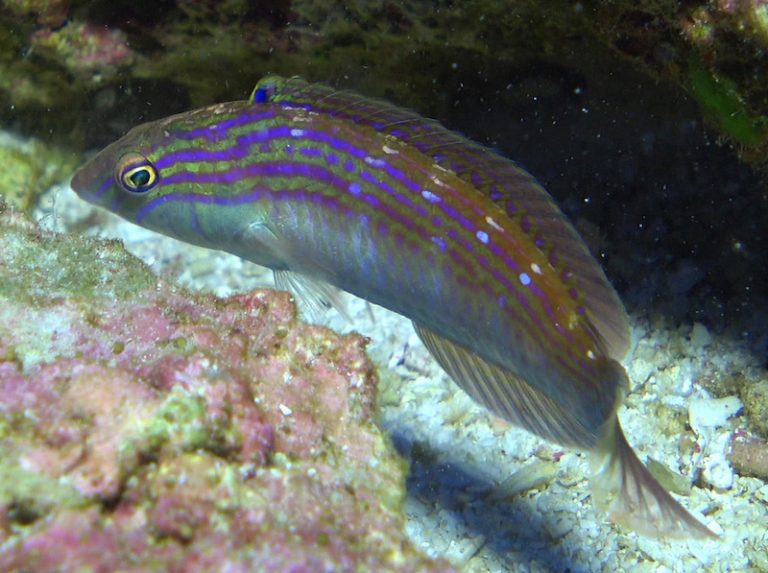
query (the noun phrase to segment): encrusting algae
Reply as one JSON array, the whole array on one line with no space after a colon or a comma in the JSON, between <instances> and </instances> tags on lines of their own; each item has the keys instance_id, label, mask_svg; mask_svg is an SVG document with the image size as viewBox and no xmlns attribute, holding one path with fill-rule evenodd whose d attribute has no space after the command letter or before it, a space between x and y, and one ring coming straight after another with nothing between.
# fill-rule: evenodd
<instances>
[{"instance_id":1,"label":"encrusting algae","mask_svg":"<svg viewBox=\"0 0 768 573\"><path fill-rule=\"evenodd\" d=\"M493 413L549 440L592 451L594 499L615 521L644 534L662 537L707 537L715 535L677 503L650 474L627 443L616 414L629 382L621 363L631 341L625 309L596 261L545 190L517 165L427 119L379 101L303 81L270 76L260 80L249 100L219 104L139 126L98 154L72 178L72 187L80 196L135 223L188 242L229 252L273 269L280 284L295 284L314 294L319 304L332 303L322 283L341 288L410 318L427 349L463 390Z\"/></svg>"}]
</instances>

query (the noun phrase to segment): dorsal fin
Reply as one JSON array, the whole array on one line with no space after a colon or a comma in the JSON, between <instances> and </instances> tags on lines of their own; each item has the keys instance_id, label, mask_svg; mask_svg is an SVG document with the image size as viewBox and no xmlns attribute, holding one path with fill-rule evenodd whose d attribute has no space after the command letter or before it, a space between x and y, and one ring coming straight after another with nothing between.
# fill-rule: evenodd
<instances>
[{"instance_id":1,"label":"dorsal fin","mask_svg":"<svg viewBox=\"0 0 768 573\"><path fill-rule=\"evenodd\" d=\"M380 100L367 98L350 91L339 91L321 84L311 84L299 78L267 76L258 83L251 96L251 101L256 104L268 101L313 110L370 127L383 134L393 136L416 148L442 167L450 170L497 203L520 228L532 237L540 250L545 253L554 268L569 279L595 327L602 337L607 354L618 361L624 357L630 345L630 332L628 319L621 301L579 235L548 194L531 175L510 160L445 128L435 120L423 118L411 111L402 109Z\"/></svg>"}]
</instances>

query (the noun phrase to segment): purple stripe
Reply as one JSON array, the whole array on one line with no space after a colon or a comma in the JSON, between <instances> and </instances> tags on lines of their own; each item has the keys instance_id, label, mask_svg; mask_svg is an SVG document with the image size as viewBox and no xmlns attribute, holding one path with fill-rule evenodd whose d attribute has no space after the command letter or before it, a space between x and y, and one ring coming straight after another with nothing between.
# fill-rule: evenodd
<instances>
[{"instance_id":1,"label":"purple stripe","mask_svg":"<svg viewBox=\"0 0 768 573\"><path fill-rule=\"evenodd\" d=\"M553 309L546 294L535 284L535 280L532 277L532 282L526 287L539 299L544 310L549 318L553 320L555 319L555 314ZM573 341L573 335L569 330L564 333L569 341Z\"/></svg>"},{"instance_id":2,"label":"purple stripe","mask_svg":"<svg viewBox=\"0 0 768 573\"><path fill-rule=\"evenodd\" d=\"M476 227L465 217L452 207L448 205L443 201L440 205L440 208L452 219L457 222L465 229L473 233Z\"/></svg>"},{"instance_id":3,"label":"purple stripe","mask_svg":"<svg viewBox=\"0 0 768 573\"><path fill-rule=\"evenodd\" d=\"M204 138L211 142L215 142L220 141L229 137L229 130L233 128L243 126L275 117L274 111L259 111L251 113L239 113L236 117L206 127L198 128L185 132L179 133L176 138L184 140L190 140L198 138Z\"/></svg>"},{"instance_id":4,"label":"purple stripe","mask_svg":"<svg viewBox=\"0 0 768 573\"><path fill-rule=\"evenodd\" d=\"M164 179L164 185L185 184L233 184L248 178L271 177L289 177L296 176L314 179L332 187L344 193L350 192L356 194L346 181L323 167L291 161L291 162L276 163L254 164L221 172L197 173L184 171L173 174ZM366 178L361 172L361 178L375 185L386 193L390 194L399 202L423 217L427 214L424 208L415 204L407 197L397 192L391 187L385 183L377 181L370 173ZM402 225L410 230L417 230L411 218L395 209L383 205L373 194L363 194L362 199L370 205L384 211ZM429 234L427 229L419 229L418 233L423 239Z\"/></svg>"},{"instance_id":5,"label":"purple stripe","mask_svg":"<svg viewBox=\"0 0 768 573\"><path fill-rule=\"evenodd\" d=\"M198 173L187 171L181 171L165 177L164 185L189 184L209 184L232 185L249 178L268 177L288 177L297 176L311 178L322 182L341 191L346 191L348 183L328 170L319 166L292 161L290 162L259 163L241 167L231 168L226 171Z\"/></svg>"},{"instance_id":6,"label":"purple stripe","mask_svg":"<svg viewBox=\"0 0 768 573\"><path fill-rule=\"evenodd\" d=\"M115 182L113 176L111 176L106 179L93 196L95 198L99 198L109 190Z\"/></svg>"},{"instance_id":7,"label":"purple stripe","mask_svg":"<svg viewBox=\"0 0 768 573\"><path fill-rule=\"evenodd\" d=\"M309 157L322 157L325 155L321 149L308 147L303 147L299 150L302 155Z\"/></svg>"},{"instance_id":8,"label":"purple stripe","mask_svg":"<svg viewBox=\"0 0 768 573\"><path fill-rule=\"evenodd\" d=\"M215 205L226 206L239 205L259 200L269 192L261 189L255 189L245 194L234 196L227 196L209 195L197 193L171 193L156 198L146 203L136 214L136 222L140 224L152 210L166 203L174 202L191 203L197 203L205 205Z\"/></svg>"},{"instance_id":9,"label":"purple stripe","mask_svg":"<svg viewBox=\"0 0 768 573\"><path fill-rule=\"evenodd\" d=\"M206 183L227 184L241 181L247 177L305 177L320 181L338 191L342 196L350 193L350 188L347 182L326 169L315 165L291 162L287 163L256 164L223 172L205 173L179 172L164 179L165 185ZM203 204L232 205L242 204L262 198L261 193L269 193L269 190L255 190L244 195L230 196L172 193L150 200L137 212L136 219L139 223L155 208L169 201L196 201ZM428 235L428 230L417 227L412 218L394 208L380 202L376 196L366 193L361 197L364 201L404 227L424 238ZM295 193L293 198L300 198ZM317 192L311 195L322 195Z\"/></svg>"},{"instance_id":10,"label":"purple stripe","mask_svg":"<svg viewBox=\"0 0 768 573\"><path fill-rule=\"evenodd\" d=\"M277 126L242 135L237 138L235 145L224 150L183 150L168 153L157 161L155 165L158 170L168 169L178 162L200 162L223 161L227 162L245 158L251 153L250 147L254 144L284 138L299 139L306 139L326 144L332 148L352 156L363 161L371 155L365 150L357 147L343 140L335 138L326 133L285 126ZM382 160L372 162L371 167L379 168L407 188L415 193L421 193L421 185L411 179L403 172ZM467 229L474 230L472 223L465 217L446 205L441 205L441 209ZM451 194L463 201L468 201L455 191ZM477 206L470 202L473 208L477 211ZM301 135L293 135L299 131Z\"/></svg>"},{"instance_id":11,"label":"purple stripe","mask_svg":"<svg viewBox=\"0 0 768 573\"><path fill-rule=\"evenodd\" d=\"M155 167L160 170L168 169L178 162L189 162L202 163L212 161L232 161L244 158L250 154L250 147L256 143L263 143L283 138L304 139L320 142L363 161L370 156L367 151L340 139L331 136L326 133L299 128L292 128L288 126L279 126L240 135L235 146L224 150L185 150L168 153L156 162ZM377 161L370 166L382 169L391 177L415 193L421 193L421 186L402 172L384 161ZM439 208L466 229L475 230L472 222L450 206L443 204ZM196 182L231 183L241 178L227 175L206 181L203 174L198 174ZM427 213L423 209L415 209L413 202L405 202L403 194L392 195L399 202L415 210L417 215L425 217ZM394 190L389 186L384 187L381 182L376 181L376 185L387 193L392 194ZM459 192L453 190L452 195L466 202ZM170 175L165 181L177 182L176 175ZM477 210L477 206L472 204L473 209Z\"/></svg>"},{"instance_id":12,"label":"purple stripe","mask_svg":"<svg viewBox=\"0 0 768 573\"><path fill-rule=\"evenodd\" d=\"M504 261L508 268L512 269L513 273L519 274L520 270L519 264L503 249L493 241L489 241L488 247L496 257L500 258Z\"/></svg>"},{"instance_id":13,"label":"purple stripe","mask_svg":"<svg viewBox=\"0 0 768 573\"><path fill-rule=\"evenodd\" d=\"M409 197L402 194L388 184L379 180L368 171L361 171L359 175L361 179L381 189L401 203L409 208L416 213L420 217L425 219L428 215L428 211L424 206L416 203Z\"/></svg>"},{"instance_id":14,"label":"purple stripe","mask_svg":"<svg viewBox=\"0 0 768 573\"><path fill-rule=\"evenodd\" d=\"M158 161L156 166L160 169L165 169L180 161L204 162L209 161L231 161L244 158L250 153L250 146L282 138L302 139L319 142L366 162L371 168L378 168L413 192L420 193L422 186L385 160L372 160L368 152L345 141L333 137L326 133L285 126L277 126L238 136L236 145L225 150L184 150L170 153ZM196 183L230 184L240 181L246 177L281 176L304 176L319 180L340 190L348 190L346 182L325 169L310 165L290 163L280 164L253 165L215 173L196 173L182 172L169 176L163 181L167 184ZM424 239L429 234L397 210L382 204L373 195L365 194L363 200ZM428 214L426 210L368 172L362 171L360 178L374 185L423 218ZM549 340L553 340L547 329L543 329L539 316L530 306L524 295L508 280L484 259L479 264L490 272L508 288L514 291L518 301L526 300L524 306L529 316ZM475 231L475 226L471 221L443 200L439 206L444 213L468 231ZM491 242L488 246L495 256L502 260L515 273L519 273L519 265L497 245ZM147 203L136 216L140 222L154 207L168 200L173 194ZM477 204L450 187L442 188L443 193L449 190L451 196L479 211ZM258 120L253 114L246 120L233 119L218 125L226 129ZM554 314L545 294L538 289L534 293L542 302L544 310L551 318ZM303 147L300 152L308 156L319 156L322 152L313 148ZM209 137L208 132L222 134L218 129L205 128L198 131L197 137ZM456 252L452 249L449 254L455 259ZM465 270L470 271L468 263L464 261ZM461 246L468 247L465 241L460 241ZM430 173L417 165L424 173Z\"/></svg>"}]
</instances>

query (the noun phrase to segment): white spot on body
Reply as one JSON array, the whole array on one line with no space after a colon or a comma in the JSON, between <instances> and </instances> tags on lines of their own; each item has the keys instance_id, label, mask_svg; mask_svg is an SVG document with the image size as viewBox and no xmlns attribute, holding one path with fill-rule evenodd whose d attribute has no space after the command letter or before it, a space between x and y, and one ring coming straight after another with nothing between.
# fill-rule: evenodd
<instances>
[{"instance_id":1,"label":"white spot on body","mask_svg":"<svg viewBox=\"0 0 768 573\"><path fill-rule=\"evenodd\" d=\"M588 350L587 353L587 357L592 360L594 360L596 357L595 353L591 350Z\"/></svg>"},{"instance_id":2,"label":"white spot on body","mask_svg":"<svg viewBox=\"0 0 768 573\"><path fill-rule=\"evenodd\" d=\"M428 190L422 190L421 194L427 201L434 204L435 203L439 203L442 199L437 195Z\"/></svg>"},{"instance_id":3,"label":"white spot on body","mask_svg":"<svg viewBox=\"0 0 768 573\"><path fill-rule=\"evenodd\" d=\"M437 176L433 175L432 174L431 179L437 186L444 187L447 185L445 183L440 180Z\"/></svg>"},{"instance_id":4,"label":"white spot on body","mask_svg":"<svg viewBox=\"0 0 768 573\"><path fill-rule=\"evenodd\" d=\"M292 409L282 403L278 405L279 409L284 416L291 416L293 412Z\"/></svg>"},{"instance_id":5,"label":"white spot on body","mask_svg":"<svg viewBox=\"0 0 768 573\"><path fill-rule=\"evenodd\" d=\"M382 148L383 151L387 154L399 154L399 151L395 149L391 148L386 145L385 144Z\"/></svg>"},{"instance_id":6,"label":"white spot on body","mask_svg":"<svg viewBox=\"0 0 768 573\"><path fill-rule=\"evenodd\" d=\"M484 244L487 244L489 240L488 234L485 231L479 230L476 233L476 235L477 239Z\"/></svg>"},{"instance_id":7,"label":"white spot on body","mask_svg":"<svg viewBox=\"0 0 768 573\"><path fill-rule=\"evenodd\" d=\"M537 274L542 274L542 271L538 264L534 263L532 263L531 266L532 271Z\"/></svg>"},{"instance_id":8,"label":"white spot on body","mask_svg":"<svg viewBox=\"0 0 768 573\"><path fill-rule=\"evenodd\" d=\"M530 284L531 283L531 279L529 275L528 274L524 272L519 275L519 279L522 284L526 286Z\"/></svg>"},{"instance_id":9,"label":"white spot on body","mask_svg":"<svg viewBox=\"0 0 768 573\"><path fill-rule=\"evenodd\" d=\"M486 216L486 222L497 231L502 231L504 230L494 219L489 216Z\"/></svg>"},{"instance_id":10,"label":"white spot on body","mask_svg":"<svg viewBox=\"0 0 768 573\"><path fill-rule=\"evenodd\" d=\"M370 156L366 156L364 160L365 162L366 163L374 167L383 167L387 165L387 163L385 160L376 158Z\"/></svg>"}]
</instances>

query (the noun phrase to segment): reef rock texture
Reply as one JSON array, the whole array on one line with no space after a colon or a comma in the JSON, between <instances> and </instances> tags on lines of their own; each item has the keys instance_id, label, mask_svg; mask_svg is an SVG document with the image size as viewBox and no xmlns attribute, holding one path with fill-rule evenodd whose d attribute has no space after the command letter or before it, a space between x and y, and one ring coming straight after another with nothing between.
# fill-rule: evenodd
<instances>
[{"instance_id":1,"label":"reef rock texture","mask_svg":"<svg viewBox=\"0 0 768 573\"><path fill-rule=\"evenodd\" d=\"M559 2L473 0L466 2L381 2L331 3L312 0L227 1L215 3L189 0L138 5L128 2L57 0L3 0L0 4L0 96L22 114L44 109L62 112L50 117L58 126L80 122L68 110L86 94L97 105L85 113L115 112L132 92L161 94L164 89L197 105L208 104L230 93L247 93L250 84L265 71L291 70L313 79L332 80L344 78L368 92L393 95L424 104L435 90L432 81L445 65L470 65L490 56L511 66L542 65L560 67L565 73L584 72L580 59L621 62L631 61L651 76L669 78L690 91L713 126L744 148L747 157L763 164L768 137L765 60L768 47L768 3L763 0L731 0L678 2L650 0ZM434 112L444 111L454 102L432 98ZM355 79L361 67L377 68L370 78Z\"/></svg>"},{"instance_id":2,"label":"reef rock texture","mask_svg":"<svg viewBox=\"0 0 768 573\"><path fill-rule=\"evenodd\" d=\"M404 465L372 420L376 380L361 335L339 336L324 328L297 323L294 305L287 294L261 290L220 300L212 295L193 295L159 281L118 243L44 233L16 212L0 212L0 564L2 572L37 571L450 571L448 563L430 560L414 549L403 534Z\"/></svg>"}]
</instances>

